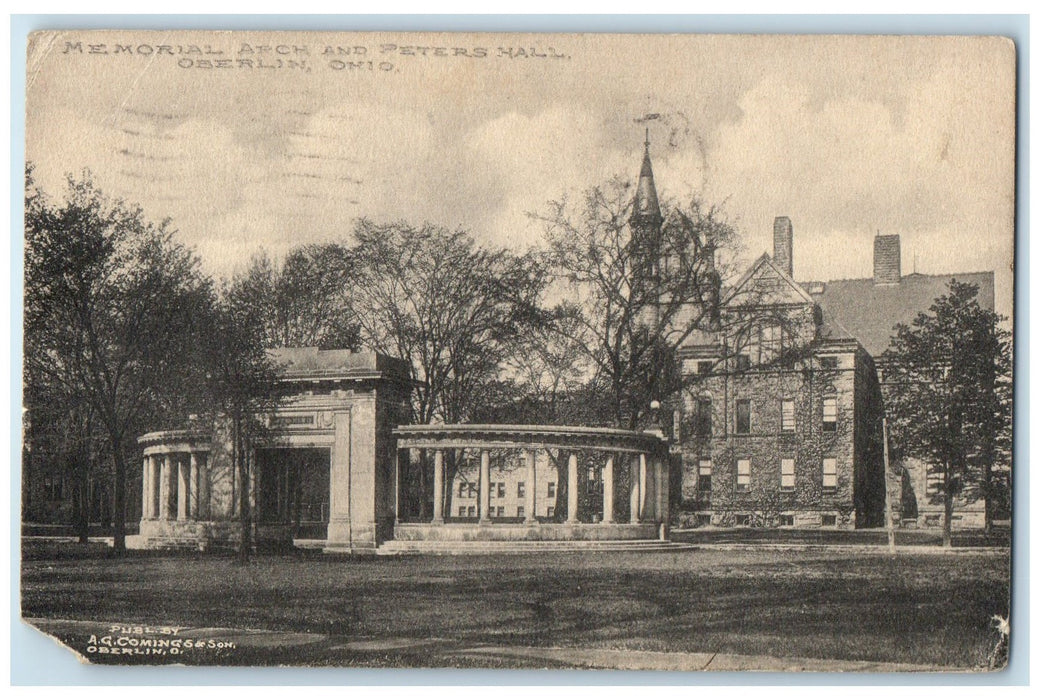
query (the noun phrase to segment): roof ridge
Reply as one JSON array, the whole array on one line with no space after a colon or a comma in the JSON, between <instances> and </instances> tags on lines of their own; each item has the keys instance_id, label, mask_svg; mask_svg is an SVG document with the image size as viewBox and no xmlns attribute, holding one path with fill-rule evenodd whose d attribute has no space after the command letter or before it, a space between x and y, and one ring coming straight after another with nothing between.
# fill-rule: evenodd
<instances>
[{"instance_id":1,"label":"roof ridge","mask_svg":"<svg viewBox=\"0 0 1040 700\"><path fill-rule=\"evenodd\" d=\"M995 271L991 270L981 270L979 271L966 271L951 273L926 273L914 272L901 275L901 280L912 276L936 278L943 277L951 278L963 275L995 275ZM817 283L828 284L838 282L874 282L874 277L859 277L855 278L817 279L804 280L798 283L803 285Z\"/></svg>"}]
</instances>

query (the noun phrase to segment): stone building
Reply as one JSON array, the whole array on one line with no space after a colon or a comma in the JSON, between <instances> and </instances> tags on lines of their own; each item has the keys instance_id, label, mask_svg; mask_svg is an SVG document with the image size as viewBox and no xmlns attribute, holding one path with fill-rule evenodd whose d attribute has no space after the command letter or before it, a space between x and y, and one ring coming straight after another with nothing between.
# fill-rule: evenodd
<instances>
[{"instance_id":1,"label":"stone building","mask_svg":"<svg viewBox=\"0 0 1040 700\"><path fill-rule=\"evenodd\" d=\"M682 469L682 509L698 524L846 528L879 526L884 518L884 479L880 390L872 358L849 330L821 310L807 290L791 278L791 222L777 219L777 250L772 258L763 254L724 296L718 330L699 334L678 351L685 378L678 432Z\"/></svg>"},{"instance_id":2,"label":"stone building","mask_svg":"<svg viewBox=\"0 0 1040 700\"><path fill-rule=\"evenodd\" d=\"M672 399L672 453L678 519L690 524L849 527L881 526L884 522L885 488L882 423L884 411L886 355L895 324L908 323L931 306L953 279L978 285L980 306L993 309L994 279L993 272L902 276L899 235L876 236L874 243L874 273L871 278L798 283L794 277L795 238L791 220L783 215L774 220L772 257L764 253L731 289L721 290L720 314L706 330L692 334L678 351L684 384L682 396ZM942 506L932 502L936 484L928 484L927 465L912 459L891 468L903 477L890 480L888 496L897 521L906 526L941 527ZM654 234L663 224L648 151L644 155L630 223L633 239L652 258ZM955 511L953 527L982 526L985 504L960 502ZM647 263L646 273L652 282L655 268Z\"/></svg>"},{"instance_id":3,"label":"stone building","mask_svg":"<svg viewBox=\"0 0 1040 700\"><path fill-rule=\"evenodd\" d=\"M249 496L254 541L259 545L291 545L294 539L308 536L324 541L327 551L373 551L380 541L391 538L397 511L397 489L393 427L407 420L411 379L406 362L376 354L309 348L290 348L271 351L280 366L284 399L268 419L277 429L269 443L257 446L250 453L252 477ZM168 430L146 434L138 440L143 450L140 531L126 541L131 548L181 547L198 548L233 546L240 536L239 497L242 485L230 454L230 438L219 427L214 430Z\"/></svg>"}]
</instances>

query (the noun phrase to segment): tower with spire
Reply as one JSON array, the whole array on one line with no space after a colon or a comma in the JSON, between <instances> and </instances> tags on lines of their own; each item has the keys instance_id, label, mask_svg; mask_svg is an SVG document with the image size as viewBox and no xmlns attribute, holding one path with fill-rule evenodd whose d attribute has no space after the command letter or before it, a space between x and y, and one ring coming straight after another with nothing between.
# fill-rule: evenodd
<instances>
[{"instance_id":1,"label":"tower with spire","mask_svg":"<svg viewBox=\"0 0 1040 700\"><path fill-rule=\"evenodd\" d=\"M638 322L651 329L658 324L658 305L652 297L659 284L660 243L663 220L655 184L649 150L649 131L647 127L644 145L644 154L629 222L631 235L633 270L633 290L635 298L644 297L644 304L638 315Z\"/></svg>"}]
</instances>

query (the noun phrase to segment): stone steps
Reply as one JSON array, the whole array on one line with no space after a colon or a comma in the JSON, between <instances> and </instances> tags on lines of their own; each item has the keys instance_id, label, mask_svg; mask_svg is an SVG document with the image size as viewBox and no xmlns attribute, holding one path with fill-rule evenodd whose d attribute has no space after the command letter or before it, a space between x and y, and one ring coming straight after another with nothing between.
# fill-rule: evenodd
<instances>
[{"instance_id":1,"label":"stone steps","mask_svg":"<svg viewBox=\"0 0 1040 700\"><path fill-rule=\"evenodd\" d=\"M603 540L593 541L561 540L497 541L448 541L390 540L380 545L375 552L379 555L405 555L418 554L441 555L476 554L514 554L552 552L601 552L634 551L648 552L671 551L696 548L691 545L669 541L651 540Z\"/></svg>"}]
</instances>

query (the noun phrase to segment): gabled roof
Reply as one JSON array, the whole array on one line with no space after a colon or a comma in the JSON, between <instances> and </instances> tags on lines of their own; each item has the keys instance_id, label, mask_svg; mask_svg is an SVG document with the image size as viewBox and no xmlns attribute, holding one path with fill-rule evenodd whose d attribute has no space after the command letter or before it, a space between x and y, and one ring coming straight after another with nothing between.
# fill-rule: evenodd
<instances>
[{"instance_id":1,"label":"gabled roof","mask_svg":"<svg viewBox=\"0 0 1040 700\"><path fill-rule=\"evenodd\" d=\"M946 293L951 280L979 285L979 306L992 311L994 304L994 274L990 272L935 275L913 274L904 276L898 284L875 284L872 278L803 283L823 310L824 318L839 321L874 357L878 357L888 349L895 324L909 324L919 313L928 311L936 298Z\"/></svg>"},{"instance_id":2,"label":"gabled roof","mask_svg":"<svg viewBox=\"0 0 1040 700\"><path fill-rule=\"evenodd\" d=\"M796 282L777 265L773 261L767 253L763 253L749 268L733 287L727 293L723 305L727 306L734 302L738 306L740 300L736 298L752 280L773 279L778 279L785 283L779 286L779 294L772 294L766 299L761 300L757 299L749 303L790 304L814 303L814 299L801 285Z\"/></svg>"}]
</instances>

